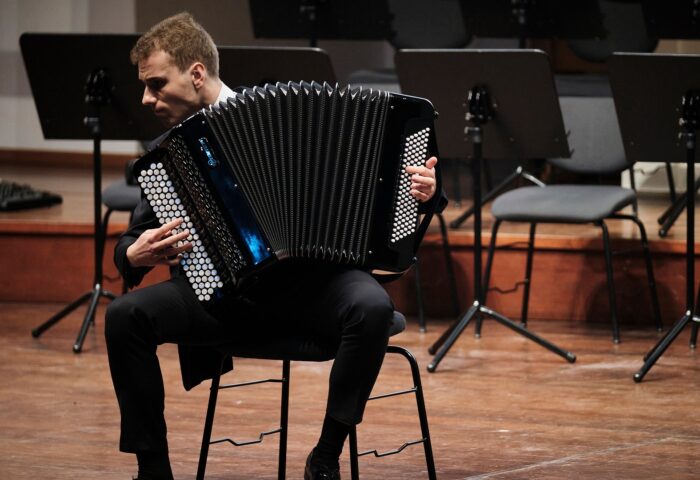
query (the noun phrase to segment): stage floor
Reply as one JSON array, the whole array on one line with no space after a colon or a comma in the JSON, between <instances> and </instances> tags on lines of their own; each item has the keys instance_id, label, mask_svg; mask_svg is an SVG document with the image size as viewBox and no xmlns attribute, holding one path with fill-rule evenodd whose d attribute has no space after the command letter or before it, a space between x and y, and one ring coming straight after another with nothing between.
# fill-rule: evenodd
<instances>
[{"instance_id":1,"label":"stage floor","mask_svg":"<svg viewBox=\"0 0 700 480\"><path fill-rule=\"evenodd\" d=\"M697 393L700 388L700 357L688 347L689 329L680 336L640 385L632 382L632 375L641 365L643 354L659 337L651 328L627 330L623 345L612 345L607 325L587 325L565 321L531 322L531 329L579 356L572 365L529 341L487 320L481 340L474 339L472 326L460 338L433 375L424 370L430 359L427 349L448 324L430 319L428 333L420 333L412 318L406 331L392 340L414 352L421 366L438 476L441 480L468 479L696 479L700 470L700 411L697 407ZM103 307L99 310L97 326L89 332L83 353L76 355L70 349L83 316L75 313L36 340L31 337L29 328L60 308L58 304L0 303L0 313L0 478L20 480L93 478L123 480L136 473L132 456L118 452L119 414L110 379L103 335ZM182 389L175 347L167 345L158 349L166 386L166 415L169 427L171 456L176 480L194 479L209 385L201 385L188 393ZM322 420L330 364L294 363L292 369L288 470L288 479L301 479L305 457L316 441ZM237 440L256 438L259 431L275 428L278 386L272 385L221 393L214 438L230 434ZM361 448L393 449L420 435L409 397L371 402L358 434ZM276 479L276 437L270 437L261 445L238 448L213 446L206 478L217 479ZM425 479L420 448L410 446L402 454L382 459L360 458L361 479ZM279 375L279 363L242 359L224 381L233 382ZM411 386L403 362L387 359L374 393ZM345 451L341 465L343 478L350 478Z\"/></svg>"}]
</instances>

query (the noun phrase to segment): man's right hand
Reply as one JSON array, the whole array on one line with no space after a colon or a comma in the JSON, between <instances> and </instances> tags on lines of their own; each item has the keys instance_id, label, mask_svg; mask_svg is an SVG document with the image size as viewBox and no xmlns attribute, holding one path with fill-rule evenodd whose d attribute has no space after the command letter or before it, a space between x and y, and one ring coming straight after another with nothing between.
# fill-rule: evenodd
<instances>
[{"instance_id":1,"label":"man's right hand","mask_svg":"<svg viewBox=\"0 0 700 480\"><path fill-rule=\"evenodd\" d=\"M182 224L183 219L176 219L156 229L150 229L143 232L134 243L129 246L126 253L127 259L132 267L146 267L160 265L166 265L173 266L179 263L179 257L182 253L191 249L193 245L189 242L185 242L181 245L177 247L177 243L186 239L189 235L188 229L174 235L172 231Z\"/></svg>"}]
</instances>

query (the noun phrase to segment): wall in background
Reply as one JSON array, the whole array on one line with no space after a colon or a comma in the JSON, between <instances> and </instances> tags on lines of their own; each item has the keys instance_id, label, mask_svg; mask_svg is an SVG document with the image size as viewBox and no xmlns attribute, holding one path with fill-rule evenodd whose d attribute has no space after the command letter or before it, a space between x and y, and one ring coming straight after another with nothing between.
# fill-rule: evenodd
<instances>
[{"instance_id":1,"label":"wall in background","mask_svg":"<svg viewBox=\"0 0 700 480\"><path fill-rule=\"evenodd\" d=\"M3 67L0 72L0 149L26 149L76 151L92 151L92 141L44 140L19 47L19 37L23 32L125 33L134 31L135 19L134 0L0 0L0 57ZM105 141L103 147L104 152L125 153L135 153L139 150L137 142ZM60 72L47 72L46 75L60 75Z\"/></svg>"},{"instance_id":2,"label":"wall in background","mask_svg":"<svg viewBox=\"0 0 700 480\"><path fill-rule=\"evenodd\" d=\"M41 131L19 48L18 38L24 32L101 32L128 33L145 30L166 16L187 9L211 32L217 43L225 45L266 45L307 46L306 40L266 40L254 38L248 0L202 0L195 2L184 0L0 0L0 58L4 67L0 71L0 150L50 150L90 152L93 145L88 141L72 141L44 140ZM319 40L319 46L330 53L338 78L343 82L352 71L362 69L392 66L394 49L386 41L339 41ZM678 41L661 41L657 52L700 53L700 42ZM139 148L136 142L105 141L103 146L104 152L136 154ZM514 47L511 43L480 38L472 47ZM640 184L646 184L653 190L665 190L665 180L657 174L658 181L640 178ZM678 181L682 189L682 170ZM61 72L46 72L58 76Z\"/></svg>"}]
</instances>

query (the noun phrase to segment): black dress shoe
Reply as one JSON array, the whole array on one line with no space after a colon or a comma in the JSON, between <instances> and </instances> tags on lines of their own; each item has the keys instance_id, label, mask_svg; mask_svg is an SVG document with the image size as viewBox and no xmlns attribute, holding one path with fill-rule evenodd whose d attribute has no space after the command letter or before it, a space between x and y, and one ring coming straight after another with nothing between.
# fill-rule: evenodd
<instances>
[{"instance_id":1,"label":"black dress shoe","mask_svg":"<svg viewBox=\"0 0 700 480\"><path fill-rule=\"evenodd\" d=\"M313 449L307 457L304 475L304 480L341 480L339 469L339 466L329 466L316 462L312 462L314 452Z\"/></svg>"}]
</instances>

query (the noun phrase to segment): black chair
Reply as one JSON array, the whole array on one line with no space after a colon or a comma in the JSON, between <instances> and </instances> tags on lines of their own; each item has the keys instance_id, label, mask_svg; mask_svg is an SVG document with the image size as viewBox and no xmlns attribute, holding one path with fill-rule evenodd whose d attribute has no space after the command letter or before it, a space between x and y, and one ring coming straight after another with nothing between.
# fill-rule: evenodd
<instances>
[{"instance_id":1,"label":"black chair","mask_svg":"<svg viewBox=\"0 0 700 480\"><path fill-rule=\"evenodd\" d=\"M530 223L521 321L525 326L527 319L535 232L537 223L579 224L592 223L602 228L612 326L614 343L620 342L613 277L612 255L606 219L624 219L632 221L638 226L645 258L653 312L657 328L661 330L661 319L652 266L645 229L636 214L623 214L618 212L628 206L636 207L637 199L635 190L615 185L561 185L520 187L500 196L492 204L492 213L495 218L488 254L484 282L484 292L488 290L498 230L502 222L507 221ZM569 143L573 151L571 158L548 160L555 166L573 172L603 177L621 172L633 166L625 157L612 98L605 97L565 97L560 99L565 124L571 131ZM476 322L479 334L480 323Z\"/></svg>"},{"instance_id":2,"label":"black chair","mask_svg":"<svg viewBox=\"0 0 700 480\"><path fill-rule=\"evenodd\" d=\"M133 161L126 164L124 178L116 181L107 186L102 192L102 202L107 208L102 220L101 228L103 233L102 237L106 243L106 238L110 216L114 211L129 212L130 218L141 197L140 188L133 176L132 167ZM101 245L101 253L100 258L104 257L105 243ZM127 284L123 282L122 289L122 293L126 293L127 289Z\"/></svg>"},{"instance_id":3,"label":"black chair","mask_svg":"<svg viewBox=\"0 0 700 480\"><path fill-rule=\"evenodd\" d=\"M266 339L259 344L245 343L228 345L220 349L222 356L222 364L230 357L239 357L272 360L282 360L282 376L278 379L265 379L235 384L220 385L220 372L212 381L196 479L200 480L204 478L210 444L227 443L238 446L261 443L266 436L279 433L278 478L282 480L286 478L286 455L288 424L288 412L290 381L290 361L311 361L318 362L334 359L337 347L322 344L307 338L292 339L286 338ZM226 438L210 441L219 390L272 382L281 384L281 411L279 428L261 433L258 439L246 441L237 441L231 438ZM412 372L413 388L371 397L370 401L405 394L414 394L417 406L422 438L404 443L396 449L388 452L380 453L376 450L358 452L356 430L351 431L349 441L351 476L353 480L359 479L359 457L370 454L380 457L399 453L407 447L419 443L423 444L428 475L431 480L436 478L432 449L418 364L410 352L402 347L389 345L386 353L402 355L408 362ZM390 335L396 335L406 328L406 320L402 314L395 312Z\"/></svg>"}]
</instances>

